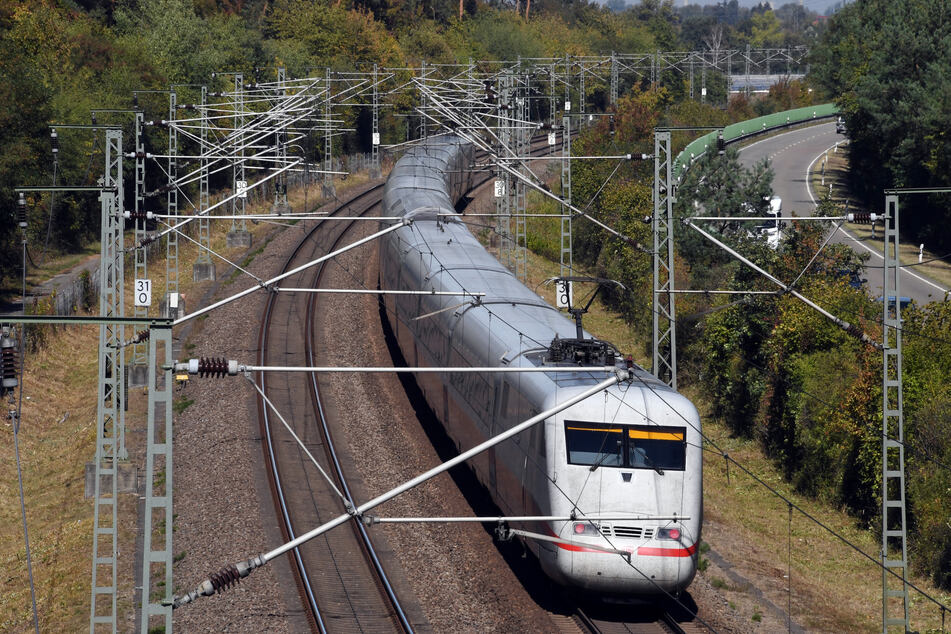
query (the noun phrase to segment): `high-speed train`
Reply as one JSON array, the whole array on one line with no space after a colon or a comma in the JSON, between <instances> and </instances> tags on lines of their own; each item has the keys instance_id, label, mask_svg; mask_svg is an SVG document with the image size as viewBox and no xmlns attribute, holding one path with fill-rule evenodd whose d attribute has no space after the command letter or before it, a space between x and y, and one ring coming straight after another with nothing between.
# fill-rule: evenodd
<instances>
[{"instance_id":1,"label":"high-speed train","mask_svg":"<svg viewBox=\"0 0 951 634\"><path fill-rule=\"evenodd\" d=\"M474 458L470 464L504 515L569 518L523 523L521 536L538 558L545 573L560 584L603 595L677 593L690 583L696 571L702 519L701 423L693 403L635 365L632 380L620 382L568 408ZM486 293L479 300L451 295L384 295L388 318L409 366L464 367L578 368L575 372L461 373L419 373L416 378L429 404L457 446L465 450L571 398L609 377L603 366L628 368L611 345L578 332L574 323L525 286L484 249L461 221L453 206L470 187L474 148L457 135L436 136L408 151L394 166L385 186L384 215L409 218L412 222L386 235L380 244L381 289Z\"/></svg>"}]
</instances>

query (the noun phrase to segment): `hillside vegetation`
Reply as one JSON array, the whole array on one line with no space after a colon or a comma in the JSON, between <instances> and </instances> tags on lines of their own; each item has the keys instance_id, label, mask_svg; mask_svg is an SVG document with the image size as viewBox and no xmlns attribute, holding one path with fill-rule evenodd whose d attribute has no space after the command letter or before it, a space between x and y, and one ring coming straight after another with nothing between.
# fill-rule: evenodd
<instances>
[{"instance_id":1,"label":"hillside vegetation","mask_svg":"<svg viewBox=\"0 0 951 634\"><path fill-rule=\"evenodd\" d=\"M0 287L13 284L19 273L15 186L42 184L92 185L101 173L102 145L88 132L59 130L60 158L54 175L49 128L50 123L89 123L92 108L132 108L132 90L167 90L171 84L210 84L215 91L212 72L243 72L246 81L274 81L276 66L287 67L288 77L299 77L328 68L340 71L413 65L538 57L707 48L704 37L720 48L804 43L816 34L807 27L812 14L791 5L779 11L749 11L728 2L721 15L700 11L677 14L669 2L647 0L633 7L615 3L613 11L583 0L544 0L435 2L431 0L340 0L317 2L298 0L101 0L7 0L0 4L0 131ZM71 252L98 236L99 208L92 196L59 195L51 205L50 197L29 197L29 245L31 259L41 262L47 249ZM369 150L368 119L353 120L356 132L342 139L338 152ZM167 118L167 97L155 94L139 98L147 119ZM98 122L122 125L127 139L133 134L130 114L100 114ZM163 130L148 128L146 148L164 148ZM179 103L196 103L195 88L179 86ZM147 171L149 192L162 185L159 170ZM381 128L391 141L400 127L390 119ZM131 161L125 167L131 179Z\"/></svg>"},{"instance_id":2,"label":"hillside vegetation","mask_svg":"<svg viewBox=\"0 0 951 634\"><path fill-rule=\"evenodd\" d=\"M54 182L48 124L89 121L92 108L130 108L132 91L209 82L213 71L242 71L249 80L272 81L278 65L292 77L323 69L348 70L476 60L670 50L811 45L815 81L780 83L762 98L737 97L721 108L688 100L685 77L666 78L662 88L635 83L618 102L612 127L606 118L584 132L572 148L577 155L652 153L655 125L715 126L837 97L848 121L855 186L877 209L881 187L949 185L948 90L951 17L947 3L918 0L870 0L849 4L826 23L800 7L741 9L734 0L717 7L676 10L669 1L645 0L634 7L611 1L608 9L581 0L508 2L405 0L311 2L303 0L130 0L69 2L8 0L0 5L0 165L0 284L8 284L20 274L13 186ZM680 382L706 393L716 413L736 436L755 439L798 490L849 510L859 526L875 531L880 522L881 356L787 294L740 301L695 296L679 301ZM951 587L951 311L946 302L904 311L906 437L913 566L945 588ZM881 307L864 289L851 288L840 272L860 265L854 254L831 248L806 268L823 239L817 226L796 225L781 250L771 250L727 222L715 231L785 281L805 270L796 288L875 338L880 336ZM578 162L573 173L573 201L642 245L650 245L652 166L649 162ZM606 298L649 340L652 311L649 246L640 249L578 222L574 247L576 261L588 270L622 282L627 290L611 289ZM729 151L695 165L681 187L677 215L692 215L694 199L729 212L744 203L761 207L772 176L767 164L745 172ZM30 199L28 238L33 259L46 248L72 252L98 236L99 204L80 196L60 196L51 211L49 198ZM678 233L677 279L690 288L774 290L771 285L686 231ZM92 185L100 174L101 149L90 135L61 131L56 183ZM951 246L951 237L942 231L950 206L923 198L903 200L903 225L930 242ZM532 247L557 254L557 225L532 222ZM344 151L368 150L367 121L354 119L355 133L340 142ZM163 117L164 97L142 97L153 116ZM163 148L162 131L153 130L146 146ZM147 190L159 187L161 174L150 172ZM832 216L841 212L827 201L819 210ZM129 116L113 117L130 134ZM676 132L676 147L691 138ZM398 128L383 131L393 141Z\"/></svg>"}]
</instances>

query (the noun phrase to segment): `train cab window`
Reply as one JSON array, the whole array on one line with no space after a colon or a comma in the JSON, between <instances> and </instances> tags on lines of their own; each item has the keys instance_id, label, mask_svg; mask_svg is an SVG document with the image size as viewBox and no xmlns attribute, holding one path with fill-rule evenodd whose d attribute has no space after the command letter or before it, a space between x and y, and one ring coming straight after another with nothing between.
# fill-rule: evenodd
<instances>
[{"instance_id":1,"label":"train cab window","mask_svg":"<svg viewBox=\"0 0 951 634\"><path fill-rule=\"evenodd\" d=\"M673 427L645 426L632 426L627 429L628 445L628 464L634 468L669 470L685 470L685 428Z\"/></svg>"},{"instance_id":2,"label":"train cab window","mask_svg":"<svg viewBox=\"0 0 951 634\"><path fill-rule=\"evenodd\" d=\"M619 426L612 426L595 423L580 423L568 421L566 425L566 433L568 460L569 464L586 465L613 466L622 466L624 457L623 448L624 438L623 429Z\"/></svg>"},{"instance_id":3,"label":"train cab window","mask_svg":"<svg viewBox=\"0 0 951 634\"><path fill-rule=\"evenodd\" d=\"M569 464L619 468L654 469L661 473L665 470L685 470L686 428L680 427L608 424L577 421L565 421L567 457Z\"/></svg>"}]
</instances>

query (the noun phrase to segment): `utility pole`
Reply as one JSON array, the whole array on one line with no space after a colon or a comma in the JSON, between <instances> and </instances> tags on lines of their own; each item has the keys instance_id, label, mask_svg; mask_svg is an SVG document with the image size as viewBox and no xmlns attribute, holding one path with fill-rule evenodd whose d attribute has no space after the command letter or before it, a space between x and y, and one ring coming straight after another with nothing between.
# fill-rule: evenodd
<instances>
[{"instance_id":1,"label":"utility pole","mask_svg":"<svg viewBox=\"0 0 951 634\"><path fill-rule=\"evenodd\" d=\"M199 248L193 268L193 278L195 282L206 281L212 281L216 279L216 270L210 255L210 222L207 216L207 211L210 206L209 179L209 157L210 153L208 141L209 124L207 103L208 95L207 86L202 85L201 90L201 103L199 107L200 119L200 156L199 199L198 214L202 217L198 218L199 234L198 238Z\"/></svg>"},{"instance_id":2,"label":"utility pole","mask_svg":"<svg viewBox=\"0 0 951 634\"><path fill-rule=\"evenodd\" d=\"M562 142L561 153L563 158L561 162L561 197L563 201L561 208L560 231L560 276L564 278L573 275L572 239L571 202L572 195L571 186L571 123L570 114L567 110L569 106L568 97L569 93L566 87L566 109L562 118Z\"/></svg>"},{"instance_id":3,"label":"utility pole","mask_svg":"<svg viewBox=\"0 0 951 634\"><path fill-rule=\"evenodd\" d=\"M166 292L161 308L161 313L164 318L175 319L185 310L184 304L179 292L178 231L169 231L166 237ZM168 149L168 173L167 212L170 217L169 222L173 227L178 211L177 166L178 143L177 128L174 122L177 117L177 94L173 87L169 92Z\"/></svg>"},{"instance_id":4,"label":"utility pole","mask_svg":"<svg viewBox=\"0 0 951 634\"><path fill-rule=\"evenodd\" d=\"M527 212L526 186L524 179L516 178L512 183L514 190L515 249L514 266L514 275L524 283L527 279L527 265L528 261L526 212ZM530 135L525 124L529 118L529 107L528 74L522 74L520 61L515 74L515 114L514 118L515 134L515 154L520 157L528 156L530 150ZM526 175L526 167L523 161L519 161L518 170L522 175Z\"/></svg>"},{"instance_id":5,"label":"utility pole","mask_svg":"<svg viewBox=\"0 0 951 634\"><path fill-rule=\"evenodd\" d=\"M886 195L884 226L883 341L883 427L882 450L882 520L883 632L887 634L892 628L901 627L902 632L909 632L908 595L906 580L907 562L907 545L903 414L902 347L899 245L899 204L897 194ZM889 555L895 551L895 558Z\"/></svg>"},{"instance_id":6,"label":"utility pole","mask_svg":"<svg viewBox=\"0 0 951 634\"><path fill-rule=\"evenodd\" d=\"M134 211L133 216L135 229L134 234L136 248L133 249L134 265L134 280L148 280L148 248L139 246L146 241L145 184L145 162L146 158L143 133L144 113L139 109L134 115L135 151ZM146 385L147 375L147 351L144 344L137 343L132 346L132 361L129 377L129 386L141 387ZM133 309L135 318L144 318L148 316L148 307L136 301ZM138 106L138 95L134 94L136 109Z\"/></svg>"},{"instance_id":7,"label":"utility pole","mask_svg":"<svg viewBox=\"0 0 951 634\"><path fill-rule=\"evenodd\" d=\"M381 142L379 128L379 111L378 88L378 65L374 62L372 80L372 121L371 144L371 152L370 179L376 179L381 177L381 170L379 152L379 147Z\"/></svg>"},{"instance_id":8,"label":"utility pole","mask_svg":"<svg viewBox=\"0 0 951 634\"><path fill-rule=\"evenodd\" d=\"M169 602L173 593L173 541L174 525L173 502L173 380L171 368L174 362L172 346L172 329L170 324L151 328L149 334L147 436L145 482L145 503L141 579L141 634L153 632L155 617L161 620L162 631L172 633L172 608ZM153 579L162 582L161 588L153 588ZM157 596L153 601L153 591Z\"/></svg>"},{"instance_id":9,"label":"utility pole","mask_svg":"<svg viewBox=\"0 0 951 634\"><path fill-rule=\"evenodd\" d=\"M232 200L231 208L233 217L230 230L226 237L226 243L229 248L234 247L251 248L252 238L247 228L247 221L243 217L239 220L236 216L244 216L246 211L247 185L244 156L244 86L242 73L235 73L233 79L233 87L232 102L234 110L233 119L234 130L231 135L231 140L235 155L232 159L232 190L236 195Z\"/></svg>"},{"instance_id":10,"label":"utility pole","mask_svg":"<svg viewBox=\"0 0 951 634\"><path fill-rule=\"evenodd\" d=\"M275 195L271 213L282 214L290 213L291 209L287 197L287 176L285 171L276 177L274 187ZM282 168L287 164L286 127L283 113L278 113L277 118L275 136L277 167ZM278 81L277 95L280 103L285 104L287 99L286 76L286 67L277 67Z\"/></svg>"},{"instance_id":11,"label":"utility pole","mask_svg":"<svg viewBox=\"0 0 951 634\"><path fill-rule=\"evenodd\" d=\"M495 183L495 191L497 214L497 232L499 236L499 259L509 270L514 270L514 246L512 236L512 194L513 180L510 174L500 166L497 169L497 179ZM511 98L511 74L505 70L499 77L498 93L496 107L499 124L499 149L497 154L500 163L507 162L513 153L512 132L512 113L509 109Z\"/></svg>"},{"instance_id":12,"label":"utility pole","mask_svg":"<svg viewBox=\"0 0 951 634\"><path fill-rule=\"evenodd\" d=\"M96 454L94 466L94 521L90 621L90 631L117 631L118 491L118 465L124 425L124 353L121 345L124 341L124 326L113 323L100 323L96 431ZM105 318L124 316L123 283L124 273L122 241L121 193L122 171L122 129L105 129L105 171L100 195L101 213L100 315Z\"/></svg>"},{"instance_id":13,"label":"utility pole","mask_svg":"<svg viewBox=\"0 0 951 634\"><path fill-rule=\"evenodd\" d=\"M332 199L336 197L336 193L332 173L333 169L332 144L332 126L331 119L332 113L331 106L332 102L331 73L330 69L326 67L325 72L324 113L324 166L325 172L323 177L322 190L322 194L325 199Z\"/></svg>"},{"instance_id":14,"label":"utility pole","mask_svg":"<svg viewBox=\"0 0 951 634\"><path fill-rule=\"evenodd\" d=\"M618 63L616 53L612 51L610 58L610 101L609 103L611 107L616 107L618 100L618 90L619 74Z\"/></svg>"},{"instance_id":15,"label":"utility pole","mask_svg":"<svg viewBox=\"0 0 951 634\"><path fill-rule=\"evenodd\" d=\"M674 249L672 208L674 200L672 173L671 134L670 130L654 130L654 187L653 198L654 206L652 222L653 238L653 315L652 341L653 355L652 374L676 390L676 321L674 287Z\"/></svg>"}]
</instances>

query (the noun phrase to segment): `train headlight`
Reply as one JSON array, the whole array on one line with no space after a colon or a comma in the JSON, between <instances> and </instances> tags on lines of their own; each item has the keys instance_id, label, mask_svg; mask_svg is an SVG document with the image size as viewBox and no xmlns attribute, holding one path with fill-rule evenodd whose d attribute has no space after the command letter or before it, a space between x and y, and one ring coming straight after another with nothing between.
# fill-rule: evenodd
<instances>
[{"instance_id":1,"label":"train headlight","mask_svg":"<svg viewBox=\"0 0 951 634\"><path fill-rule=\"evenodd\" d=\"M662 539L666 540L679 541L681 538L681 532L679 528L673 527L671 528L662 528L658 529L656 536L657 539Z\"/></svg>"},{"instance_id":2,"label":"train headlight","mask_svg":"<svg viewBox=\"0 0 951 634\"><path fill-rule=\"evenodd\" d=\"M589 535L596 534L600 533L598 526L589 522L578 522L573 525L573 532L577 535L583 535L587 534Z\"/></svg>"}]
</instances>

